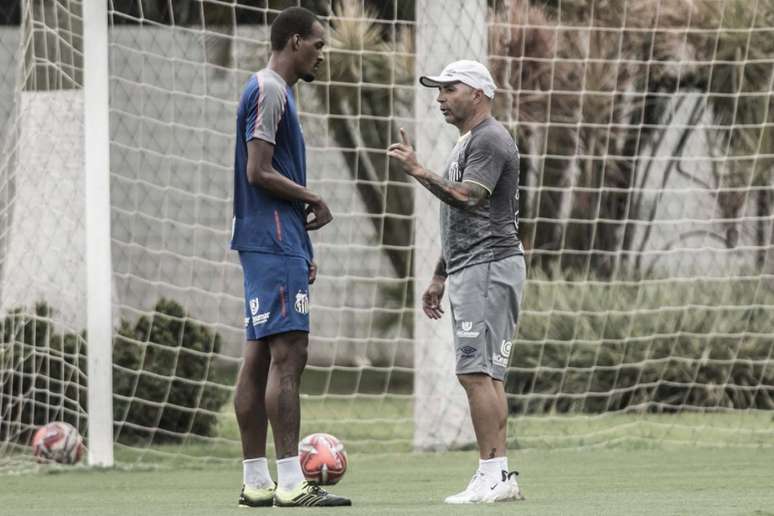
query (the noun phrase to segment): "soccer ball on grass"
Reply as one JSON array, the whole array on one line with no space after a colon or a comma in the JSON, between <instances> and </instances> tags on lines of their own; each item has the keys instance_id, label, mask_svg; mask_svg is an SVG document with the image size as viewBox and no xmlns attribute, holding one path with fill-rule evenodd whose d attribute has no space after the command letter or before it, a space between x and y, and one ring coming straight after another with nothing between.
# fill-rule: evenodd
<instances>
[{"instance_id":1,"label":"soccer ball on grass","mask_svg":"<svg viewBox=\"0 0 774 516\"><path fill-rule=\"evenodd\" d=\"M39 428L34 435L32 440L33 454L40 463L54 462L65 464L74 464L80 461L85 451L83 440L77 429L65 422L59 421L49 423Z\"/></svg>"},{"instance_id":2,"label":"soccer ball on grass","mask_svg":"<svg viewBox=\"0 0 774 516\"><path fill-rule=\"evenodd\" d=\"M347 470L347 454L341 441L332 435L324 433L315 433L305 437L299 444L299 457L304 475L307 480L313 481L321 485L332 485L337 483Z\"/></svg>"}]
</instances>

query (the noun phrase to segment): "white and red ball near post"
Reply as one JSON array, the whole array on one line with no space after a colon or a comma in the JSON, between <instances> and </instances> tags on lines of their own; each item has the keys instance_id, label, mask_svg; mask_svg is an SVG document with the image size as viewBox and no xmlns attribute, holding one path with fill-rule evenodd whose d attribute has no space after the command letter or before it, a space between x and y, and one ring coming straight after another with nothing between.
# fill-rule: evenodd
<instances>
[{"instance_id":1,"label":"white and red ball near post","mask_svg":"<svg viewBox=\"0 0 774 516\"><path fill-rule=\"evenodd\" d=\"M343 443L337 438L327 433L315 433L307 436L299 443L299 457L304 475L307 480L315 482L321 485L332 485L337 483L343 476L347 468L347 455Z\"/></svg>"},{"instance_id":2,"label":"white and red ball near post","mask_svg":"<svg viewBox=\"0 0 774 516\"><path fill-rule=\"evenodd\" d=\"M39 428L34 435L32 441L33 454L39 463L46 463L53 462L70 465L79 462L84 454L85 450L82 437L76 428L66 422L56 421L47 424Z\"/></svg>"}]
</instances>

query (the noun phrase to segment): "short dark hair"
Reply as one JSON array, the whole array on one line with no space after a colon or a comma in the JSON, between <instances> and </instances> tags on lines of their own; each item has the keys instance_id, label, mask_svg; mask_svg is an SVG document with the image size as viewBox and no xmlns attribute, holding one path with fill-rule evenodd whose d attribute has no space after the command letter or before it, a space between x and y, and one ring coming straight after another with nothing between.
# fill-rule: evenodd
<instances>
[{"instance_id":1,"label":"short dark hair","mask_svg":"<svg viewBox=\"0 0 774 516\"><path fill-rule=\"evenodd\" d=\"M319 19L310 11L301 7L291 7L282 11L272 23L270 33L271 47L273 51L279 51L284 49L288 41L294 34L298 34L303 38L310 35L315 22L319 23Z\"/></svg>"}]
</instances>

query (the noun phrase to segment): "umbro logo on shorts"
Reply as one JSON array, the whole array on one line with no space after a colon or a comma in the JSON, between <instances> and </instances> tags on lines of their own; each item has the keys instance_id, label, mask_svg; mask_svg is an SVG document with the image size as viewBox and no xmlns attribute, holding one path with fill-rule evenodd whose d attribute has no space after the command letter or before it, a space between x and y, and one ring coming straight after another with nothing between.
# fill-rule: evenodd
<instances>
[{"instance_id":1,"label":"umbro logo on shorts","mask_svg":"<svg viewBox=\"0 0 774 516\"><path fill-rule=\"evenodd\" d=\"M464 358L472 358L476 354L478 350L474 347L470 346L464 346L460 349L461 353L461 357Z\"/></svg>"}]
</instances>

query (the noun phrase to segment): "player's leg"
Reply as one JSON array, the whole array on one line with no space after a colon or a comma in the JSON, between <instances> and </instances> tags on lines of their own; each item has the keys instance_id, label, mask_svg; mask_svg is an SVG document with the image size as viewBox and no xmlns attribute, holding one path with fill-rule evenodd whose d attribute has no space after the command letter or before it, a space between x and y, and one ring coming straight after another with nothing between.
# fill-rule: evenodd
<instances>
[{"instance_id":1,"label":"player's leg","mask_svg":"<svg viewBox=\"0 0 774 516\"><path fill-rule=\"evenodd\" d=\"M257 339L251 321L248 295L245 305L246 344L243 353L243 358L235 386L234 406L242 443L243 457L243 484L239 499L239 505L248 507L269 506L273 504L274 489L275 485L271 478L266 457L267 419L265 403L265 392L270 360L270 353L267 344Z\"/></svg>"},{"instance_id":2,"label":"player's leg","mask_svg":"<svg viewBox=\"0 0 774 516\"><path fill-rule=\"evenodd\" d=\"M268 371L265 400L267 416L273 432L277 459L277 488L274 494L274 505L283 507L308 506L328 506L351 505L350 500L330 494L304 479L298 455L300 420L300 404L299 395L301 375L306 364L309 328L308 263L303 259L284 256L262 255L256 254L256 267L260 272L255 281L251 317L257 337L267 344L271 357Z\"/></svg>"},{"instance_id":3,"label":"player's leg","mask_svg":"<svg viewBox=\"0 0 774 516\"><path fill-rule=\"evenodd\" d=\"M236 385L234 403L243 451L243 487L240 494L239 505L249 507L272 506L275 486L270 474L266 454L267 427L268 423L265 404L266 381L269 367L269 353L266 344L259 341L247 341L242 365L239 372Z\"/></svg>"},{"instance_id":4,"label":"player's leg","mask_svg":"<svg viewBox=\"0 0 774 516\"><path fill-rule=\"evenodd\" d=\"M268 416L273 432L277 457L278 482L275 494L275 505L282 507L315 506L348 506L352 504L349 499L333 495L304 479L298 454L300 419L300 403L299 394L301 375L306 364L308 341L308 333L299 331L295 331L279 335L274 335L268 338L271 354L271 359L266 394L266 403Z\"/></svg>"},{"instance_id":5,"label":"player's leg","mask_svg":"<svg viewBox=\"0 0 774 516\"><path fill-rule=\"evenodd\" d=\"M450 500L446 503L487 503L523 499L514 477L518 474L508 475L507 454L505 438L505 428L507 424L507 410L505 404L505 395L502 382L484 374L466 374L457 376L468 398L472 421L480 453L478 474L479 479L466 495Z\"/></svg>"},{"instance_id":6,"label":"player's leg","mask_svg":"<svg viewBox=\"0 0 774 516\"><path fill-rule=\"evenodd\" d=\"M271 353L271 360L266 391L266 403L268 418L272 425L277 459L281 460L297 455L300 423L300 408L299 393L301 374L306 364L308 341L308 332L295 331L266 337ZM291 486L303 480L301 475Z\"/></svg>"},{"instance_id":7,"label":"player's leg","mask_svg":"<svg viewBox=\"0 0 774 516\"><path fill-rule=\"evenodd\" d=\"M465 390L468 401L480 455L478 469L465 491L445 499L446 503L458 504L498 502L523 499L515 478L517 473L508 473L505 433L507 422L507 414L506 399L502 381L493 378L486 374L459 374L458 379Z\"/></svg>"},{"instance_id":8,"label":"player's leg","mask_svg":"<svg viewBox=\"0 0 774 516\"><path fill-rule=\"evenodd\" d=\"M275 441L281 437L287 441L277 442L277 454L280 459L295 452L298 436L298 390L301 372L305 366L309 327L308 308L302 313L292 308L288 301L290 287L298 288L299 294L307 295L308 285L308 269L305 260L271 254L251 252L240 252L240 258L245 278L246 315L245 320L248 345L245 351L245 360L237 383L238 395L236 401L237 408L246 421L246 425L259 433L258 437L247 443L248 447L256 446L265 450L265 418L269 419L275 432ZM277 403L283 403L284 417L289 418L290 423L278 420ZM250 453L261 451L251 448L245 451Z\"/></svg>"},{"instance_id":9,"label":"player's leg","mask_svg":"<svg viewBox=\"0 0 774 516\"><path fill-rule=\"evenodd\" d=\"M267 344L261 341L248 340L243 355L243 361L239 371L235 387L234 406L242 443L243 457L248 460L266 456L266 442L268 422L265 403L266 387L270 361L270 354Z\"/></svg>"},{"instance_id":10,"label":"player's leg","mask_svg":"<svg viewBox=\"0 0 774 516\"><path fill-rule=\"evenodd\" d=\"M482 400L494 395L485 369L483 356L486 351L484 341L487 331L485 324L486 277L488 276L488 264L481 264L468 267L449 275L447 287L456 358L457 377L465 389L471 411L476 436L480 446L485 446L494 439L486 426L486 412L489 408ZM444 499L447 504L481 503L485 495L485 479L479 464L466 489Z\"/></svg>"},{"instance_id":11,"label":"player's leg","mask_svg":"<svg viewBox=\"0 0 774 516\"><path fill-rule=\"evenodd\" d=\"M505 427L507 423L507 412L502 382L504 378L510 346L504 342L511 340L513 325L509 327L510 334L505 338L507 322L499 314L507 308L501 304L504 287L493 262L471 266L451 275L448 286L455 340L458 379L465 390L468 400L480 454L478 470L466 490L446 499L446 503L483 503L501 500L499 485L503 482L503 470L507 470L507 458L505 444Z\"/></svg>"},{"instance_id":12,"label":"player's leg","mask_svg":"<svg viewBox=\"0 0 774 516\"><path fill-rule=\"evenodd\" d=\"M472 373L470 374L459 374L458 379L465 391L469 405L474 429L480 454L480 459L484 461L503 456L505 452L505 442L500 440L501 432L503 411L501 409L498 396L492 379L489 375Z\"/></svg>"},{"instance_id":13,"label":"player's leg","mask_svg":"<svg viewBox=\"0 0 774 516\"><path fill-rule=\"evenodd\" d=\"M498 434L497 441L507 455L507 420L508 414L507 397L505 392L504 381L494 380L493 378L492 382L496 397L497 398L496 405L499 411L498 418Z\"/></svg>"},{"instance_id":14,"label":"player's leg","mask_svg":"<svg viewBox=\"0 0 774 516\"><path fill-rule=\"evenodd\" d=\"M525 276L524 259L520 256L514 256L490 263L486 309L487 326L490 330L486 355L494 392L496 397L495 406L498 412L498 444L502 446L503 453L499 454L497 467L500 475L498 485L488 493L488 501L504 501L524 499L517 481L518 473L514 471L509 471L506 444L508 410L504 382L516 329Z\"/></svg>"}]
</instances>

